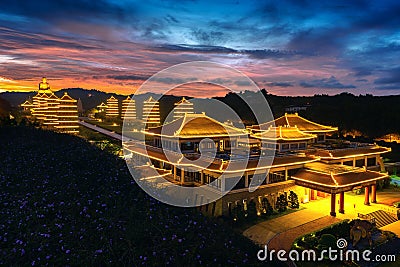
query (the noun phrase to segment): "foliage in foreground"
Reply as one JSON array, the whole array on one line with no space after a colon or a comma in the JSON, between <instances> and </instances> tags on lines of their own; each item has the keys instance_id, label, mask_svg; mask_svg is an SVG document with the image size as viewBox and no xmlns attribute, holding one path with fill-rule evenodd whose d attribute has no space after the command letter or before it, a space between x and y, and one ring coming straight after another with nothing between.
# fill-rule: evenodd
<instances>
[{"instance_id":1,"label":"foliage in foreground","mask_svg":"<svg viewBox=\"0 0 400 267\"><path fill-rule=\"evenodd\" d=\"M79 138L26 127L0 128L0 221L0 265L84 265L136 265L157 266L164 265L179 266L208 265L217 266L250 264L254 266L258 264L256 255L258 248L249 241L216 220L202 216L197 210L172 207L161 203L148 196L135 184L130 176L123 160L109 154Z\"/></svg>"}]
</instances>

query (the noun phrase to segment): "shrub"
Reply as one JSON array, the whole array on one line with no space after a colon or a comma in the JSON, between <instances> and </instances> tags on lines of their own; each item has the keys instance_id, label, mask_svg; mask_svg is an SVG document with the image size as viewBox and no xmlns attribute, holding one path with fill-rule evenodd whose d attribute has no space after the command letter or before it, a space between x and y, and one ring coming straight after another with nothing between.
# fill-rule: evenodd
<instances>
[{"instance_id":1,"label":"shrub","mask_svg":"<svg viewBox=\"0 0 400 267\"><path fill-rule=\"evenodd\" d=\"M247 208L247 215L249 219L255 219L257 216L257 209L256 204L254 200L252 200L248 203Z\"/></svg>"},{"instance_id":2,"label":"shrub","mask_svg":"<svg viewBox=\"0 0 400 267\"><path fill-rule=\"evenodd\" d=\"M288 205L288 202L285 195L283 194L282 194L277 198L276 207L279 212L282 212L286 210Z\"/></svg>"},{"instance_id":3,"label":"shrub","mask_svg":"<svg viewBox=\"0 0 400 267\"><path fill-rule=\"evenodd\" d=\"M317 247L319 250L328 249L329 247L333 248L336 247L336 241L337 241L335 236L331 234L323 234L318 241L318 243Z\"/></svg>"},{"instance_id":4,"label":"shrub","mask_svg":"<svg viewBox=\"0 0 400 267\"><path fill-rule=\"evenodd\" d=\"M302 241L304 245L307 249L309 249L313 248L318 245L318 238L314 235L316 234L307 234L309 235L305 235L302 239Z\"/></svg>"},{"instance_id":5,"label":"shrub","mask_svg":"<svg viewBox=\"0 0 400 267\"><path fill-rule=\"evenodd\" d=\"M264 215L268 216L273 214L273 208L269 201L265 196L262 200L262 204L263 214L266 214Z\"/></svg>"},{"instance_id":6,"label":"shrub","mask_svg":"<svg viewBox=\"0 0 400 267\"><path fill-rule=\"evenodd\" d=\"M299 207L299 202L298 197L296 193L292 191L291 190L288 198L290 207L290 208L294 209L298 209Z\"/></svg>"}]
</instances>

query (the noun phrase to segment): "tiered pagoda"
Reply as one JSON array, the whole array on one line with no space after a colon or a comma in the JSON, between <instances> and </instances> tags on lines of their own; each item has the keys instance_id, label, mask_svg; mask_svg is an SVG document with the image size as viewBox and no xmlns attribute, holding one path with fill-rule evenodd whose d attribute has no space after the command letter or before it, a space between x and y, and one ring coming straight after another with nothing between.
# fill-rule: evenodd
<instances>
[{"instance_id":1,"label":"tiered pagoda","mask_svg":"<svg viewBox=\"0 0 400 267\"><path fill-rule=\"evenodd\" d=\"M60 131L66 133L78 133L78 116L77 101L73 99L66 93L60 98L55 95L45 77L44 76L39 84L37 94L33 98L32 104L28 99L20 106L30 115L26 116L39 122L43 128ZM65 116L68 116L68 127L65 127Z\"/></svg>"},{"instance_id":2,"label":"tiered pagoda","mask_svg":"<svg viewBox=\"0 0 400 267\"><path fill-rule=\"evenodd\" d=\"M119 116L119 103L118 99L117 99L113 96L111 96L108 100L107 98L106 116L110 118L115 118Z\"/></svg>"},{"instance_id":3,"label":"tiered pagoda","mask_svg":"<svg viewBox=\"0 0 400 267\"><path fill-rule=\"evenodd\" d=\"M189 101L184 97L179 101L174 104L175 106L173 111L174 113L173 119L177 119L184 116L186 114L194 114L193 103Z\"/></svg>"},{"instance_id":4,"label":"tiered pagoda","mask_svg":"<svg viewBox=\"0 0 400 267\"><path fill-rule=\"evenodd\" d=\"M121 117L122 119L131 120L135 120L136 118L136 101L129 96L127 98L122 101L122 110Z\"/></svg>"},{"instance_id":5,"label":"tiered pagoda","mask_svg":"<svg viewBox=\"0 0 400 267\"><path fill-rule=\"evenodd\" d=\"M147 128L160 126L160 114L159 101L155 100L151 95L148 99L143 102L143 109L142 118Z\"/></svg>"}]
</instances>

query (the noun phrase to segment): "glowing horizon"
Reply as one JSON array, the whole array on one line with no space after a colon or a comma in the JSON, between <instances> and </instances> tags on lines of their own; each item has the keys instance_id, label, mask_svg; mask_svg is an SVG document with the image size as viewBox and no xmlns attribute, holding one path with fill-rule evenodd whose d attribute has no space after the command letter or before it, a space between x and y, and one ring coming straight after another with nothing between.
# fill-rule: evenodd
<instances>
[{"instance_id":1,"label":"glowing horizon","mask_svg":"<svg viewBox=\"0 0 400 267\"><path fill-rule=\"evenodd\" d=\"M356 94L391 95L400 93L400 67L397 61L400 53L399 33L398 29L400 5L397 1L358 3L342 2L338 3L311 1L300 4L296 1L266 2L183 2L168 1L144 3L137 1L118 1L106 0L93 4L78 0L72 4L53 5L51 1L41 1L39 12L35 3L15 3L11 1L3 5L0 17L0 91L34 91L38 80L43 76L48 77L53 90L68 88L95 89L111 93L131 94L147 79L156 73L175 64L192 61L210 61L228 65L243 72L256 82L258 86L275 95L310 96L317 94L334 95L343 92Z\"/></svg>"}]
</instances>

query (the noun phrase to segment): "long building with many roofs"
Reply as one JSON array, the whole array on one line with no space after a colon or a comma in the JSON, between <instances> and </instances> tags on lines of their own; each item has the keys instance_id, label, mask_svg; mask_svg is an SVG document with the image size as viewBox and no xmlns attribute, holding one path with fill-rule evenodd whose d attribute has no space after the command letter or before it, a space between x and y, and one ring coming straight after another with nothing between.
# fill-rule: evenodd
<instances>
[{"instance_id":1,"label":"long building with many roofs","mask_svg":"<svg viewBox=\"0 0 400 267\"><path fill-rule=\"evenodd\" d=\"M381 155L391 150L374 144L348 143L339 140L329 139L325 136L338 128L318 124L301 117L297 114L288 114L274 121L245 129L240 129L220 122L203 114L185 114L184 116L161 126L144 130L145 141L135 140L128 140L123 143L124 150L131 155L128 164L136 170L146 182L165 187L168 195L168 184L201 188L202 194L186 198L186 202L199 207L205 212L217 216L231 214L234 207L238 205L247 205L251 200L255 202L259 213L263 212L262 204L265 197L275 207L278 196L293 190L298 194L300 201L304 203L323 197L331 197L330 215L336 216L337 207L336 194L339 199L339 212L344 214L344 192L350 191L356 188L365 188L365 205L377 200L376 192L377 182L388 177L384 167ZM219 193L221 197L211 203L206 201ZM146 178L146 174L150 172L157 174Z\"/></svg>"}]
</instances>

